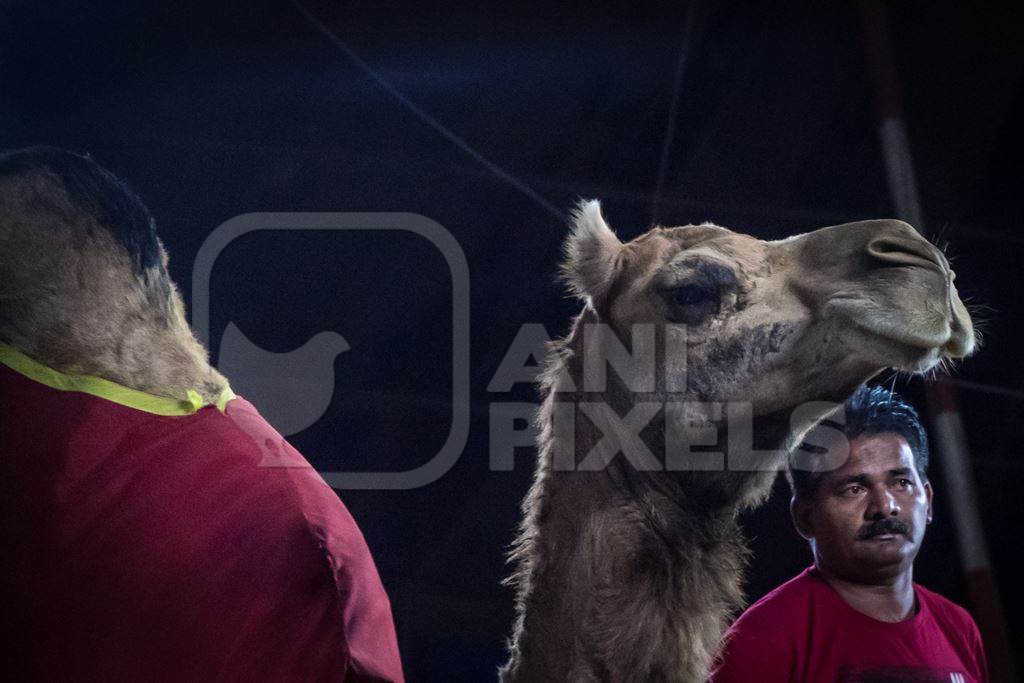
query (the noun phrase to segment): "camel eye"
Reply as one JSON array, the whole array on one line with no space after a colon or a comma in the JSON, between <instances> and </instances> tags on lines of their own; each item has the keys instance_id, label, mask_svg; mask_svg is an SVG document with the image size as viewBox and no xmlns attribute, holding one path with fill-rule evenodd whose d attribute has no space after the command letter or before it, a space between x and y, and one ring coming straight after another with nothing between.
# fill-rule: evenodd
<instances>
[{"instance_id":1,"label":"camel eye","mask_svg":"<svg viewBox=\"0 0 1024 683\"><path fill-rule=\"evenodd\" d=\"M725 265L708 260L688 256L677 260L669 266L658 280L656 286L666 306L667 319L671 322L695 326L720 313L720 309L728 294L738 289L738 282L733 270Z\"/></svg>"},{"instance_id":2,"label":"camel eye","mask_svg":"<svg viewBox=\"0 0 1024 683\"><path fill-rule=\"evenodd\" d=\"M714 290L698 285L689 284L671 290L671 297L676 304L683 306L693 306L701 304L712 298L715 294Z\"/></svg>"},{"instance_id":3,"label":"camel eye","mask_svg":"<svg viewBox=\"0 0 1024 683\"><path fill-rule=\"evenodd\" d=\"M668 317L670 321L690 325L698 325L706 319L718 313L720 296L719 290L715 287L698 283L691 283L670 288L664 291L664 296L668 303Z\"/></svg>"}]
</instances>

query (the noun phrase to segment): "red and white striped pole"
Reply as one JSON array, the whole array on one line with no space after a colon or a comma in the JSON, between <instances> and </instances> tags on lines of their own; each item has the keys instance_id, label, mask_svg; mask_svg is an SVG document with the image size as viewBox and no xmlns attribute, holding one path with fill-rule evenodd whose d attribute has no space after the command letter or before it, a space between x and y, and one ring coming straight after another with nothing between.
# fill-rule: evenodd
<instances>
[{"instance_id":1,"label":"red and white striped pole","mask_svg":"<svg viewBox=\"0 0 1024 683\"><path fill-rule=\"evenodd\" d=\"M930 382L927 388L927 399L938 452L942 460L945 490L951 502L950 511L956 531L956 537L971 610L981 632L989 664L991 681L1015 681L1015 665L996 579L990 563L988 549L978 508L973 473L971 469L965 430L957 402L957 392L952 382L947 377L940 377Z\"/></svg>"},{"instance_id":2,"label":"red and white striped pole","mask_svg":"<svg viewBox=\"0 0 1024 683\"><path fill-rule=\"evenodd\" d=\"M946 494L949 501L971 610L982 634L992 682L1015 681L1015 668L997 584L992 568L976 498L974 480L963 422L958 407L955 387L948 378L940 377L926 383L926 394L935 440L935 451L941 460ZM900 101L898 81L893 63L887 17L881 0L857 0L856 5L862 24L865 51L869 64L879 119L879 130L890 192L899 218L908 222L924 234L924 223L914 174L912 158Z\"/></svg>"}]
</instances>

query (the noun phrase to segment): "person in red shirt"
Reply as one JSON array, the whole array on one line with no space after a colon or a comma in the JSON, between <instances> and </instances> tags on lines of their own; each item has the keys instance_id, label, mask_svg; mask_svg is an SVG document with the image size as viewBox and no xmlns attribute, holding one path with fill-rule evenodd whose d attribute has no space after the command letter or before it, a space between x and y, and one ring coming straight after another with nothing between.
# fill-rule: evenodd
<instances>
[{"instance_id":1,"label":"person in red shirt","mask_svg":"<svg viewBox=\"0 0 1024 683\"><path fill-rule=\"evenodd\" d=\"M166 270L167 259L145 206L118 179L87 157L52 148L33 148L0 155L0 520L0 601L5 629L0 668L8 680L155 681L305 681L400 682L403 676L391 608L364 537L343 503L305 459L243 398L235 396L188 328L180 298Z\"/></svg>"},{"instance_id":2,"label":"person in red shirt","mask_svg":"<svg viewBox=\"0 0 1024 683\"><path fill-rule=\"evenodd\" d=\"M982 683L989 680L979 631L969 614L951 601L913 582L913 564L932 516L933 489L927 478L928 440L913 408L885 389L863 387L831 418L810 433L793 457L787 472L794 494L790 508L796 529L810 544L815 564L753 604L732 626L712 674L713 683L874 683L912 681L955 683Z\"/></svg>"}]
</instances>

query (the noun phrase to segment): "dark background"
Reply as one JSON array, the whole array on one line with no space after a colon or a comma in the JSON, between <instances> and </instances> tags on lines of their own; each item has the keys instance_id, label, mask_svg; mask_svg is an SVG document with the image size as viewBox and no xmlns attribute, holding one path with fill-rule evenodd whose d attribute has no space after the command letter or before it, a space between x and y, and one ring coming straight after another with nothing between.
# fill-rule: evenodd
<instances>
[{"instance_id":1,"label":"dark background","mask_svg":"<svg viewBox=\"0 0 1024 683\"><path fill-rule=\"evenodd\" d=\"M846 2L809 9L775 3L705 2L696 7L687 34L687 8L612 2L586 8L390 5L356 8L343 3L311 3L308 8L383 79L489 161L533 190L553 212L423 122L287 3L4 3L0 19L0 148L45 143L88 152L131 183L152 209L187 302L194 258L204 238L225 219L250 211L411 211L439 221L458 239L471 274L472 429L460 462L437 483L410 491L346 491L341 495L363 528L392 599L405 667L411 680L492 680L510 627L512 594L498 584L507 571L503 560L532 471L532 451L523 448L511 473L488 468L488 411L491 401L536 400L528 384L508 394L488 394L486 386L521 324L542 322L551 335L562 335L576 306L553 280L566 223L560 215L580 197L601 197L609 223L626 239L657 221L671 225L707 220L772 239L847 220L892 216L870 82L856 11ZM1024 135L1024 32L1011 14L981 3L899 2L887 6L906 119L928 231L948 239L962 295L987 306L984 348L956 369L971 452L983 520L1014 643L1024 636L1019 443L1024 435L1024 326L1020 277ZM425 462L446 438L450 410L451 278L439 253L408 233L267 233L239 239L217 262L212 290L214 341L230 320L268 351L289 352L321 330L336 330L353 346L335 361L337 391L325 418L292 440L321 469L400 470ZM748 584L753 599L804 568L810 555L788 523L786 487L781 480L770 503L744 519L755 553ZM967 601L938 462L935 466L937 515L917 566L916 579L962 603ZM896 387L924 409L922 379L899 379ZM674 116L668 116L684 34L687 55ZM654 197L669 123L663 194L655 209Z\"/></svg>"}]
</instances>

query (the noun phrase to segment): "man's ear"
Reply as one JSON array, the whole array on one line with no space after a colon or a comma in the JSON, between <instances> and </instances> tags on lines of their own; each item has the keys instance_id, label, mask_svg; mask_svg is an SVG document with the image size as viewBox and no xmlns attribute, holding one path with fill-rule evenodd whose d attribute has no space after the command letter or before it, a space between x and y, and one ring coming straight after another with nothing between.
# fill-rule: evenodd
<instances>
[{"instance_id":1,"label":"man's ear","mask_svg":"<svg viewBox=\"0 0 1024 683\"><path fill-rule=\"evenodd\" d=\"M924 481L924 488L927 499L927 523L931 524L933 517L933 489L929 480Z\"/></svg>"},{"instance_id":2,"label":"man's ear","mask_svg":"<svg viewBox=\"0 0 1024 683\"><path fill-rule=\"evenodd\" d=\"M809 503L794 496L790 502L790 512L792 520L797 531L803 538L809 541L813 540L814 536L813 525L811 520Z\"/></svg>"},{"instance_id":3,"label":"man's ear","mask_svg":"<svg viewBox=\"0 0 1024 683\"><path fill-rule=\"evenodd\" d=\"M564 260L560 273L574 295L589 302L596 308L602 304L615 279L619 258L623 245L605 221L601 212L600 203L596 200L580 201L572 214L572 230L564 245Z\"/></svg>"}]
</instances>

